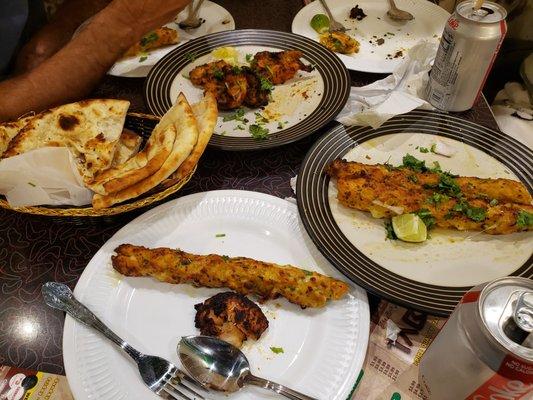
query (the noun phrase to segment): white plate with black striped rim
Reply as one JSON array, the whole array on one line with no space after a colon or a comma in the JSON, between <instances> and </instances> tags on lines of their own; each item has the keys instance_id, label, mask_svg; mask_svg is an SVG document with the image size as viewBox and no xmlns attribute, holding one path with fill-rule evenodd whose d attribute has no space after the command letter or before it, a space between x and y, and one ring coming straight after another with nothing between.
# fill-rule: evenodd
<instances>
[{"instance_id":1,"label":"white plate with black striped rim","mask_svg":"<svg viewBox=\"0 0 533 400\"><path fill-rule=\"evenodd\" d=\"M111 257L119 244L128 243L150 247L171 247L201 254L217 253L232 256L240 255L278 263L296 265L342 279L342 275L337 272L315 247L302 226L296 205L272 196L254 192L230 190L199 193L183 197L154 208L128 224L103 245L86 267L75 288L75 295L92 310L118 334L141 351L161 356L179 365L176 347L181 335L199 334L194 325L194 305L225 289L212 289L162 283L150 278L127 278L115 272L111 265ZM245 343L242 349L250 360L252 372L323 400L347 400L359 376L366 352L369 333L369 312L366 292L353 284L350 291L343 299L330 302L322 309L303 309L282 299L272 300L259 305L269 320L269 327L258 341ZM102 336L67 316L64 329L63 350L66 374L75 398L79 400L143 400L159 398L143 385L134 363ZM257 400L278 398L274 394L257 388L246 388L230 397L236 400ZM213 395L211 399L227 399L225 395Z\"/></svg>"},{"instance_id":2,"label":"white plate with black striped rim","mask_svg":"<svg viewBox=\"0 0 533 400\"><path fill-rule=\"evenodd\" d=\"M410 48L421 40L438 43L446 22L450 15L447 11L430 1L424 0L395 0L398 7L413 14L415 18L410 21L395 21L389 18L386 14L389 8L388 0L359 0L355 1L335 0L326 0L335 18L350 30L346 33L360 42L360 48L358 53L348 55L338 54L348 69L352 70L377 73L391 73L402 61ZM292 32L305 36L318 42L320 36L309 24L315 14L326 14L319 1L314 1L299 11L292 22ZM367 16L360 20L349 18L350 11L355 5L359 6Z\"/></svg>"},{"instance_id":3,"label":"white plate with black striped rim","mask_svg":"<svg viewBox=\"0 0 533 400\"><path fill-rule=\"evenodd\" d=\"M344 65L336 55L310 39L289 33L265 30L238 30L219 33L192 40L168 54L152 69L145 82L144 91L145 102L151 113L161 116L171 107L179 92L183 92L191 103L199 100L203 93L202 89L193 85L188 78L188 73L195 67L215 60L211 53L217 48L231 46L237 50L241 65L248 65L247 55L252 55L259 51L300 50L303 54L302 61L315 67L311 72L299 71L294 78L282 85L276 85L271 94L271 100L266 107L252 109L243 107L244 114L237 120L229 120L236 111L220 112L215 132L210 142L211 146L227 150L252 150L276 147L296 141L315 132L333 119L343 108L349 95L350 87L350 77ZM268 133L264 139L253 138L250 130L252 126L259 126Z\"/></svg>"},{"instance_id":4,"label":"white plate with black striped rim","mask_svg":"<svg viewBox=\"0 0 533 400\"><path fill-rule=\"evenodd\" d=\"M371 292L405 306L438 315L449 315L466 290L477 284L508 275L533 278L533 231L502 235L490 235L479 232L463 232L440 229L432 229L430 239L418 244L387 240L383 220L371 218L370 214L347 208L338 203L336 186L324 172L324 168L337 157L368 164L387 163L400 166L404 155L408 153L430 164L437 160L443 169L462 176L475 176L483 178L503 178L519 180L532 192L533 176L533 151L506 135L471 122L447 114L423 111L415 111L392 119L376 130L366 127L344 127L340 124L329 131L310 149L299 172L297 183L297 197L300 215L309 234L319 249L329 261L348 277ZM458 151L450 158L431 153L420 153L439 141Z\"/></svg>"}]
</instances>

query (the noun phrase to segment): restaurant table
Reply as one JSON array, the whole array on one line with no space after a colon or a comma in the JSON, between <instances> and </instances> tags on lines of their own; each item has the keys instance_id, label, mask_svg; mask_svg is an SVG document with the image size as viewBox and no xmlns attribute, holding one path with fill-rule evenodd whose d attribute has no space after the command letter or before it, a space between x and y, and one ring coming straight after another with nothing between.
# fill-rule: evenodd
<instances>
[{"instance_id":1,"label":"restaurant table","mask_svg":"<svg viewBox=\"0 0 533 400\"><path fill-rule=\"evenodd\" d=\"M141 213L133 212L122 216L110 222L75 224L66 220L59 222L43 217L32 216L0 209L0 364L60 374L64 374L62 351L62 337L64 314L45 305L41 296L41 285L48 281L60 281L74 288L86 265L96 252L114 233ZM327 127L298 142L275 149L243 152L226 152L209 148L203 156L195 174L189 183L171 198L181 197L196 192L221 189L241 189L261 192L280 197L294 196L288 182L295 176L308 149L327 128ZM233 14L237 29L256 28L290 31L292 19L303 5L302 0L215 0ZM142 93L143 79L133 78L118 78L109 76L104 78L91 97L125 98L131 101L131 111L148 112L143 102ZM495 121L485 99L481 98L471 111L454 115L497 129ZM351 72L352 85L357 86L366 85L386 75ZM376 310L379 299L370 295L371 310Z\"/></svg>"}]
</instances>

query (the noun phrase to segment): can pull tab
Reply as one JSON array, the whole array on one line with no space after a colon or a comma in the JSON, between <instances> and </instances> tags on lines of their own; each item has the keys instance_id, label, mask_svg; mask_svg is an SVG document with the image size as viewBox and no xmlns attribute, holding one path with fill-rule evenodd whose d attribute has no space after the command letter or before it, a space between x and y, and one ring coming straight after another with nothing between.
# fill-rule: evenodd
<instances>
[{"instance_id":1,"label":"can pull tab","mask_svg":"<svg viewBox=\"0 0 533 400\"><path fill-rule=\"evenodd\" d=\"M517 326L524 331L529 333L533 332L533 292L528 292L524 291L519 293L516 303L513 315L513 318Z\"/></svg>"}]
</instances>

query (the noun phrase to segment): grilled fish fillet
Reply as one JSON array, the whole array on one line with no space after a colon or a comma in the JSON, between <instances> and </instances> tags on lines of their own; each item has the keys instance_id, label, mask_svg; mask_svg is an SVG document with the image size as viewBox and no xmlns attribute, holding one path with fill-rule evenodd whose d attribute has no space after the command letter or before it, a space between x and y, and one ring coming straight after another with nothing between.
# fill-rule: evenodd
<instances>
[{"instance_id":1,"label":"grilled fish fillet","mask_svg":"<svg viewBox=\"0 0 533 400\"><path fill-rule=\"evenodd\" d=\"M127 276L150 276L164 282L173 283L186 283L201 287L218 288L227 287L243 295L254 294L263 300L272 299L282 296L291 302L299 305L303 308L310 307L323 307L329 299L338 300L348 292L348 285L341 281L313 272L303 270L289 265L283 266L242 257L229 257L212 254L208 255L197 255L178 250L163 248L152 249L128 244L124 244L115 249L116 255L112 256L112 266L120 273Z\"/></svg>"},{"instance_id":2,"label":"grilled fish fillet","mask_svg":"<svg viewBox=\"0 0 533 400\"><path fill-rule=\"evenodd\" d=\"M458 177L452 178L461 190L464 199L473 207L486 209L486 217L481 221L475 221L463 214L453 211L460 201L454 196L433 204L429 199L437 192L435 188L441 179L439 174L430 172L416 172L408 168L394 169L381 164L371 165L337 159L328 166L326 173L337 180L338 201L345 206L363 211L371 211L374 216L389 217L396 215L392 207L399 207L402 213L412 213L424 209L428 209L436 220L436 225L443 228L483 231L490 234L503 234L531 230L533 226L518 226L517 219L520 211L533 214L532 199L527 189L521 182L505 179L484 179L473 177Z\"/></svg>"}]
</instances>

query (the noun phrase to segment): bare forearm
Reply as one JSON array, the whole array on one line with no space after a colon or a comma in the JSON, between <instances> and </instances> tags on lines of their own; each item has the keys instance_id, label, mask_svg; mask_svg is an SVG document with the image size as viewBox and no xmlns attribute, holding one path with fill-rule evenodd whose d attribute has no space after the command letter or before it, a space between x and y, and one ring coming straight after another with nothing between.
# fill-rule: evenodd
<instances>
[{"instance_id":1,"label":"bare forearm","mask_svg":"<svg viewBox=\"0 0 533 400\"><path fill-rule=\"evenodd\" d=\"M6 120L13 119L29 111L40 111L45 108L82 98L88 94L115 61L134 42L142 35L138 30L127 24L122 16L118 15L116 10L110 9L104 13L98 14L88 26L62 49L38 67L27 73L10 80L0 83L0 120ZM110 26L114 27L110 33Z\"/></svg>"}]
</instances>

